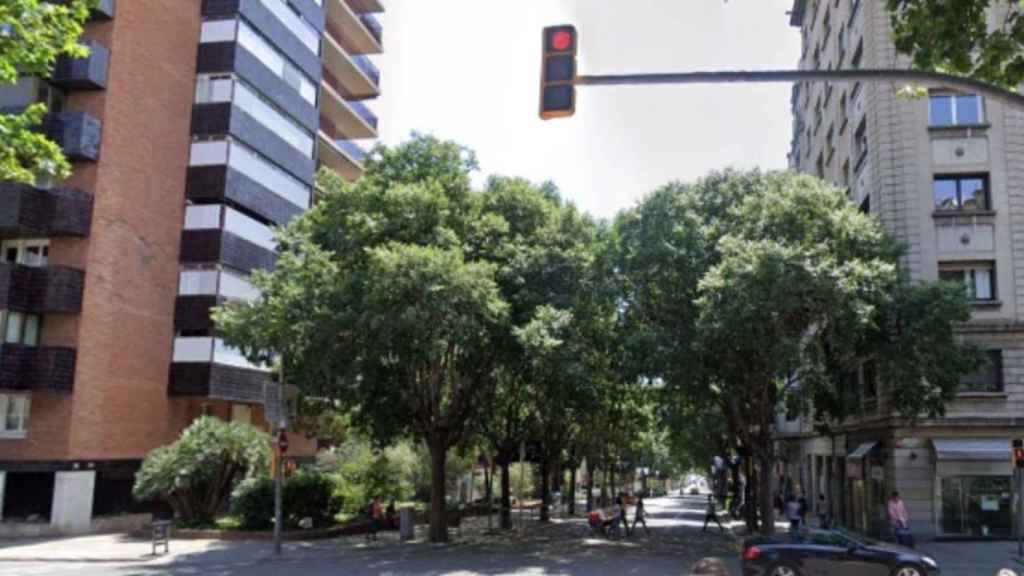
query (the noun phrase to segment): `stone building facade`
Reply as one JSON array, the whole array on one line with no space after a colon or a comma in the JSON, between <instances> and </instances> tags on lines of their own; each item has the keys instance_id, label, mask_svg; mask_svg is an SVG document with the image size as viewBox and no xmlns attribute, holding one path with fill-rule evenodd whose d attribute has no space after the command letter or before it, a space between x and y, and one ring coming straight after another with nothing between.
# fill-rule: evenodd
<instances>
[{"instance_id":1,"label":"stone building facade","mask_svg":"<svg viewBox=\"0 0 1024 576\"><path fill-rule=\"evenodd\" d=\"M881 220L906 249L903 266L914 281L962 281L971 300L972 320L962 328L962 336L986 349L990 365L962 382L962 389L943 418L908 421L895 417L887 402L887 392L900 383L878 381L870 364L855 375L864 415L844 425L832 437L817 436L805 421L779 416L780 478L812 498L825 493L833 514L841 522L874 535L886 535L885 499L896 490L907 504L915 533L922 538L999 538L1013 534L1010 440L1024 433L1024 112L975 94L932 88L926 97L911 99L896 94L900 86L882 83L804 83L792 88L793 136L789 160L790 168L819 176L847 190L852 201ZM795 0L790 17L803 39L801 69L908 68L908 60L896 54L885 2L870 0Z\"/></svg>"}]
</instances>

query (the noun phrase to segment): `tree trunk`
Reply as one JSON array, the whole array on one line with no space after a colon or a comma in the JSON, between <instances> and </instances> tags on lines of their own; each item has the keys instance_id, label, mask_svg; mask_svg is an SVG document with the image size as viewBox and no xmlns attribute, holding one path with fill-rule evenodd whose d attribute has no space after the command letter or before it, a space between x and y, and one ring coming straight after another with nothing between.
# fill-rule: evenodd
<instances>
[{"instance_id":1,"label":"tree trunk","mask_svg":"<svg viewBox=\"0 0 1024 576\"><path fill-rule=\"evenodd\" d=\"M595 470L588 459L587 466L586 501L587 513L594 511L594 504L593 493L595 478Z\"/></svg>"},{"instance_id":2,"label":"tree trunk","mask_svg":"<svg viewBox=\"0 0 1024 576\"><path fill-rule=\"evenodd\" d=\"M431 460L431 508L429 532L431 542L438 543L447 542L446 500L446 480L445 476L446 454L447 448L444 442L438 438L431 438L429 445Z\"/></svg>"},{"instance_id":3,"label":"tree trunk","mask_svg":"<svg viewBox=\"0 0 1024 576\"><path fill-rule=\"evenodd\" d=\"M574 516L576 512L576 483L577 471L576 466L572 466L570 473L569 498L568 507L568 513L570 516Z\"/></svg>"},{"instance_id":4,"label":"tree trunk","mask_svg":"<svg viewBox=\"0 0 1024 576\"><path fill-rule=\"evenodd\" d=\"M771 491L771 483L772 463L770 458L765 455L761 455L759 459L760 468L758 476L758 480L759 492L758 496L761 514L761 534L770 535L774 533L774 510Z\"/></svg>"},{"instance_id":5,"label":"tree trunk","mask_svg":"<svg viewBox=\"0 0 1024 576\"><path fill-rule=\"evenodd\" d=\"M550 480L549 465L548 458L542 455L540 466L540 495L541 499L540 516L539 518L541 522L548 522L550 519L549 502L550 498L550 489L549 484Z\"/></svg>"},{"instance_id":6,"label":"tree trunk","mask_svg":"<svg viewBox=\"0 0 1024 576\"><path fill-rule=\"evenodd\" d=\"M608 504L608 487L609 471L606 465L602 470L602 480L600 493L600 497L599 501L598 506L602 508L606 507Z\"/></svg>"},{"instance_id":7,"label":"tree trunk","mask_svg":"<svg viewBox=\"0 0 1024 576\"><path fill-rule=\"evenodd\" d=\"M511 513L511 499L510 476L510 465L507 458L503 458L500 465L501 469L501 500L500 525L501 529L507 530L512 528Z\"/></svg>"},{"instance_id":8,"label":"tree trunk","mask_svg":"<svg viewBox=\"0 0 1024 576\"><path fill-rule=\"evenodd\" d=\"M611 497L615 499L618 495L616 484L615 466L609 466Z\"/></svg>"}]
</instances>

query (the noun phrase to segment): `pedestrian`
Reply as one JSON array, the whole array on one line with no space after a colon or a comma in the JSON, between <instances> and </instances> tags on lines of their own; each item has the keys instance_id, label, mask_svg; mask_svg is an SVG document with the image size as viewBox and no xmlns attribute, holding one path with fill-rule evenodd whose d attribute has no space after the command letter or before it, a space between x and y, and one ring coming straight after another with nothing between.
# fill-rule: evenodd
<instances>
[{"instance_id":1,"label":"pedestrian","mask_svg":"<svg viewBox=\"0 0 1024 576\"><path fill-rule=\"evenodd\" d=\"M793 538L796 539L799 533L800 525L800 506L798 501L793 495L789 495L786 504L786 516L790 523L790 533Z\"/></svg>"},{"instance_id":2,"label":"pedestrian","mask_svg":"<svg viewBox=\"0 0 1024 576\"><path fill-rule=\"evenodd\" d=\"M783 516L785 509L785 504L783 500L781 492L777 491L776 490L774 498L773 503L774 508L779 516Z\"/></svg>"},{"instance_id":3,"label":"pedestrian","mask_svg":"<svg viewBox=\"0 0 1024 576\"><path fill-rule=\"evenodd\" d=\"M799 506L799 510L800 522L802 527L806 527L806 517L809 510L809 506L805 495L802 491L797 501Z\"/></svg>"},{"instance_id":4,"label":"pedestrian","mask_svg":"<svg viewBox=\"0 0 1024 576\"><path fill-rule=\"evenodd\" d=\"M619 500L620 512L621 518L621 522L627 537L631 535L630 525L628 519L627 507L625 501L625 495L620 493Z\"/></svg>"},{"instance_id":5,"label":"pedestrian","mask_svg":"<svg viewBox=\"0 0 1024 576\"><path fill-rule=\"evenodd\" d=\"M623 521L624 513L622 499L621 497L615 497L612 513L611 525L608 531L608 537L618 537L620 534L620 527Z\"/></svg>"},{"instance_id":6,"label":"pedestrian","mask_svg":"<svg viewBox=\"0 0 1024 576\"><path fill-rule=\"evenodd\" d=\"M706 532L709 521L714 521L719 527L721 532L724 533L725 531L717 515L715 501L713 495L709 494L708 497L707 510L703 525L702 532Z\"/></svg>"},{"instance_id":7,"label":"pedestrian","mask_svg":"<svg viewBox=\"0 0 1024 576\"><path fill-rule=\"evenodd\" d=\"M820 528L825 529L830 528L829 515L829 508L824 493L820 493L817 502L817 510L816 510Z\"/></svg>"},{"instance_id":8,"label":"pedestrian","mask_svg":"<svg viewBox=\"0 0 1024 576\"><path fill-rule=\"evenodd\" d=\"M634 522L631 530L635 533L637 523L642 524L646 535L651 534L646 524L645 517L646 514L644 506L643 497L639 497L635 508L634 517Z\"/></svg>"},{"instance_id":9,"label":"pedestrian","mask_svg":"<svg viewBox=\"0 0 1024 576\"><path fill-rule=\"evenodd\" d=\"M898 491L893 491L887 505L888 519L895 536L895 540L897 544L913 548L914 544L909 525L909 516L904 503L900 497Z\"/></svg>"},{"instance_id":10,"label":"pedestrian","mask_svg":"<svg viewBox=\"0 0 1024 576\"><path fill-rule=\"evenodd\" d=\"M381 528L382 509L379 497L375 496L372 501L369 507L369 517L370 523L368 537L377 540L378 536L377 534Z\"/></svg>"},{"instance_id":11,"label":"pedestrian","mask_svg":"<svg viewBox=\"0 0 1024 576\"><path fill-rule=\"evenodd\" d=\"M393 497L385 510L385 524L387 529L398 529L398 523L396 503L395 499Z\"/></svg>"}]
</instances>

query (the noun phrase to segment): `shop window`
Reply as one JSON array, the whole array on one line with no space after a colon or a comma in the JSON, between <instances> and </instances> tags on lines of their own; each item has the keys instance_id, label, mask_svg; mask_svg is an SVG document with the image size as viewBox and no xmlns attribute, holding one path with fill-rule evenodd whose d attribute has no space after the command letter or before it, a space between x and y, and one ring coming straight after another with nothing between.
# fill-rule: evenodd
<instances>
[{"instance_id":1,"label":"shop window","mask_svg":"<svg viewBox=\"0 0 1024 576\"><path fill-rule=\"evenodd\" d=\"M986 361L977 371L962 378L960 382L961 387L961 391L988 392L998 392L1003 390L1003 373L1002 350L988 350L986 353Z\"/></svg>"},{"instance_id":2,"label":"shop window","mask_svg":"<svg viewBox=\"0 0 1024 576\"><path fill-rule=\"evenodd\" d=\"M941 485L942 495L941 530L944 535L957 535L979 537L998 537L1007 538L1012 535L1012 488L1009 476L958 476L942 478Z\"/></svg>"}]
</instances>

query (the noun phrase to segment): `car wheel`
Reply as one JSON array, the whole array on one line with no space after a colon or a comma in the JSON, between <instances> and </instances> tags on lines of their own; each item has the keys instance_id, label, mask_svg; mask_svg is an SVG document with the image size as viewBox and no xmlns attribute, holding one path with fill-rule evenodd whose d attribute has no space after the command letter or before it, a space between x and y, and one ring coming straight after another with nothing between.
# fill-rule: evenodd
<instances>
[{"instance_id":1,"label":"car wheel","mask_svg":"<svg viewBox=\"0 0 1024 576\"><path fill-rule=\"evenodd\" d=\"M797 569L787 564L776 564L769 573L769 576L801 576Z\"/></svg>"},{"instance_id":2,"label":"car wheel","mask_svg":"<svg viewBox=\"0 0 1024 576\"><path fill-rule=\"evenodd\" d=\"M909 565L900 566L893 572L893 576L924 576L924 572L919 568L915 566Z\"/></svg>"}]
</instances>

